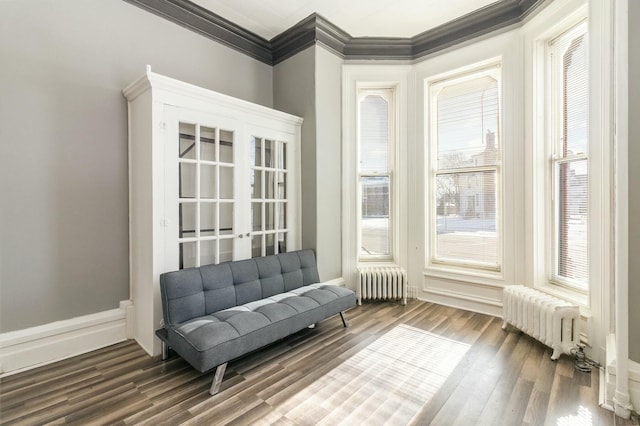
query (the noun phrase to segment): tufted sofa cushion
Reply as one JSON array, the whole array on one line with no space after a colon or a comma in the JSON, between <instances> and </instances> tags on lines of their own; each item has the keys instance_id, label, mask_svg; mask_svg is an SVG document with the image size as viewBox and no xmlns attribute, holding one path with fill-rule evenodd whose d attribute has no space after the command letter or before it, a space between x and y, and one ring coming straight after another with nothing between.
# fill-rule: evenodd
<instances>
[{"instance_id":1,"label":"tufted sofa cushion","mask_svg":"<svg viewBox=\"0 0 640 426\"><path fill-rule=\"evenodd\" d=\"M308 284L317 283L319 279L314 253L311 249L287 253L187 269L162 274L160 278L164 320L167 325L178 324L190 319L254 301L270 296L292 290Z\"/></svg>"},{"instance_id":2,"label":"tufted sofa cushion","mask_svg":"<svg viewBox=\"0 0 640 426\"><path fill-rule=\"evenodd\" d=\"M299 251L166 273L161 275L160 282L166 333L169 345L195 368L203 372L244 354L285 337L310 325L355 306L355 293L349 289L320 283L314 254L312 250Z\"/></svg>"},{"instance_id":3,"label":"tufted sofa cushion","mask_svg":"<svg viewBox=\"0 0 640 426\"><path fill-rule=\"evenodd\" d=\"M351 299L353 291L340 287L322 284L313 284L290 291L192 319L170 329L168 335L172 347L186 359L197 370L204 372L218 365L273 342L353 306Z\"/></svg>"}]
</instances>

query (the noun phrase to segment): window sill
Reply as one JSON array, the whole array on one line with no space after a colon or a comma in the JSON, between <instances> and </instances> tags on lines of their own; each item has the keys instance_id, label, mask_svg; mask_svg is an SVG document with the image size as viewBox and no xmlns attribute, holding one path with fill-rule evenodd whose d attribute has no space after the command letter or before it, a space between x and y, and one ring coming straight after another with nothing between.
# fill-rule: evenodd
<instances>
[{"instance_id":1,"label":"window sill","mask_svg":"<svg viewBox=\"0 0 640 426\"><path fill-rule=\"evenodd\" d=\"M534 286L535 289L567 301L578 305L583 308L589 308L590 306L589 299L588 295L575 291L556 285L548 283L545 283Z\"/></svg>"},{"instance_id":2,"label":"window sill","mask_svg":"<svg viewBox=\"0 0 640 426\"><path fill-rule=\"evenodd\" d=\"M401 266L392 259L379 259L375 260L373 259L371 260L358 260L356 264L357 267L375 267L379 266L382 267L386 267Z\"/></svg>"},{"instance_id":3,"label":"window sill","mask_svg":"<svg viewBox=\"0 0 640 426\"><path fill-rule=\"evenodd\" d=\"M391 257L371 257L369 258L362 258L357 260L358 265L359 264L365 264L369 265L374 264L391 264L395 263L393 258Z\"/></svg>"}]
</instances>

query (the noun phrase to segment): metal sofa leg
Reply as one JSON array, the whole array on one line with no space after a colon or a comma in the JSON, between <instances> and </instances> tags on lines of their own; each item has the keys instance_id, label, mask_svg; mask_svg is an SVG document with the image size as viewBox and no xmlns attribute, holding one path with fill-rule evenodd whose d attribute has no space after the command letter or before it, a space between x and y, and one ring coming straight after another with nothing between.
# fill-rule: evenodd
<instances>
[{"instance_id":1,"label":"metal sofa leg","mask_svg":"<svg viewBox=\"0 0 640 426\"><path fill-rule=\"evenodd\" d=\"M162 356L162 360L165 361L169 358L169 346L165 341L161 341Z\"/></svg>"},{"instance_id":2,"label":"metal sofa leg","mask_svg":"<svg viewBox=\"0 0 640 426\"><path fill-rule=\"evenodd\" d=\"M226 363L219 365L216 370L209 393L211 394L209 395L214 395L218 393L220 386L222 382L227 365L227 363Z\"/></svg>"},{"instance_id":3,"label":"metal sofa leg","mask_svg":"<svg viewBox=\"0 0 640 426\"><path fill-rule=\"evenodd\" d=\"M344 312L341 312L339 313L343 323L343 325L345 328L349 327L349 323L344 314Z\"/></svg>"}]
</instances>

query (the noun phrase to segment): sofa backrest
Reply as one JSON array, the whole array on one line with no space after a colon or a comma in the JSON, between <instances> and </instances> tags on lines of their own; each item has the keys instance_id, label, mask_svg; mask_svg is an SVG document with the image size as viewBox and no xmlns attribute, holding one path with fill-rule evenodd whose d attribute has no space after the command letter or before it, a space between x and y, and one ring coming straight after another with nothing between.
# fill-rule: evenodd
<instances>
[{"instance_id":1,"label":"sofa backrest","mask_svg":"<svg viewBox=\"0 0 640 426\"><path fill-rule=\"evenodd\" d=\"M160 285L164 320L166 325L178 324L191 319L288 291L307 285L319 282L316 260L313 250L308 249L275 255L180 270L161 274Z\"/></svg>"}]
</instances>

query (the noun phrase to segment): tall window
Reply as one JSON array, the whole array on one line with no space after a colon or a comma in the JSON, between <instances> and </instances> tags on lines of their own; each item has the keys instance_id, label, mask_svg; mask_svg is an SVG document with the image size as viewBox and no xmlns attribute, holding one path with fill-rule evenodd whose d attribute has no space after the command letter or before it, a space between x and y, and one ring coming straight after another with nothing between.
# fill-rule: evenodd
<instances>
[{"instance_id":1,"label":"tall window","mask_svg":"<svg viewBox=\"0 0 640 426\"><path fill-rule=\"evenodd\" d=\"M474 72L445 79L429 84L430 113L431 178L431 192L430 201L432 222L430 227L431 253L431 263L437 263L500 270L501 247L500 240L500 213L501 199L500 166L501 148L500 125L500 70L498 63Z\"/></svg>"},{"instance_id":2,"label":"tall window","mask_svg":"<svg viewBox=\"0 0 640 426\"><path fill-rule=\"evenodd\" d=\"M393 151L395 135L394 89L379 89L363 88L358 90L359 189L360 204L359 221L360 260L379 260L392 259L393 255L392 233L393 229L393 170L394 158Z\"/></svg>"},{"instance_id":3,"label":"tall window","mask_svg":"<svg viewBox=\"0 0 640 426\"><path fill-rule=\"evenodd\" d=\"M587 22L582 22L549 42L547 46L547 57L549 73L550 115L551 171L553 188L551 192L553 257L550 281L580 290L588 291L588 186L589 182L588 159L589 148L588 133L588 45Z\"/></svg>"}]
</instances>

